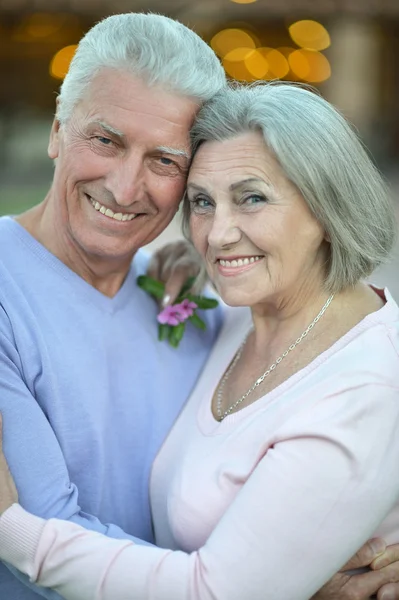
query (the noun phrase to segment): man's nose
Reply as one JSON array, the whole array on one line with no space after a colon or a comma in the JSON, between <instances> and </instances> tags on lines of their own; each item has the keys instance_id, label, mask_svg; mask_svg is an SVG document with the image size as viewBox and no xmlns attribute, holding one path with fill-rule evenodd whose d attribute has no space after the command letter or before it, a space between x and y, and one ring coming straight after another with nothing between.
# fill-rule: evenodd
<instances>
[{"instance_id":1,"label":"man's nose","mask_svg":"<svg viewBox=\"0 0 399 600\"><path fill-rule=\"evenodd\" d=\"M133 154L131 156L121 159L108 178L107 186L113 194L115 200L118 205L122 207L129 207L133 202L141 199L143 194L145 173L144 157Z\"/></svg>"}]
</instances>

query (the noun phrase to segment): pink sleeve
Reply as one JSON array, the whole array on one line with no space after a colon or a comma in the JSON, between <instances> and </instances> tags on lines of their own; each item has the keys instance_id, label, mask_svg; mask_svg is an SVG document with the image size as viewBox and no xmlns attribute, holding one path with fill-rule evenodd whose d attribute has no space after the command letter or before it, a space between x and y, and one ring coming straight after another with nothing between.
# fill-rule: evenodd
<instances>
[{"instance_id":1,"label":"pink sleeve","mask_svg":"<svg viewBox=\"0 0 399 600\"><path fill-rule=\"evenodd\" d=\"M399 478L397 472L399 461L399 390L378 385L354 387L341 394L329 396L294 418L277 434L273 447L260 462L203 547L192 554L135 545L129 542L109 539L66 522L51 520L46 523L29 515L15 505L0 518L0 557L28 573L37 584L54 589L69 600L241 600L246 597L255 600L307 600L342 566L371 535L399 498ZM21 550L21 534L29 531L29 542Z\"/></svg>"}]
</instances>

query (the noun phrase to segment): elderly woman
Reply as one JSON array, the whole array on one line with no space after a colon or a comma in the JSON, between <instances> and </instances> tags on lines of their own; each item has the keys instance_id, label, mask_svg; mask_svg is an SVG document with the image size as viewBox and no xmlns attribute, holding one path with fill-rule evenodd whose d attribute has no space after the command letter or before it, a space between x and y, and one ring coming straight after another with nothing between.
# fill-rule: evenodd
<instances>
[{"instance_id":1,"label":"elderly woman","mask_svg":"<svg viewBox=\"0 0 399 600\"><path fill-rule=\"evenodd\" d=\"M219 294L228 305L234 306L196 388L154 463L151 488L152 508L158 548L138 546L126 541L111 540L63 521L36 519L15 503L0 518L0 557L30 575L37 584L53 588L68 599L243 600L308 600L373 533L391 542L399 542L399 309L387 290L372 288L361 281L387 256L394 240L395 221L383 182L351 129L335 109L316 94L294 85L271 84L226 90L203 109L193 132L194 158L189 177L185 202L185 224Z\"/></svg>"}]
</instances>

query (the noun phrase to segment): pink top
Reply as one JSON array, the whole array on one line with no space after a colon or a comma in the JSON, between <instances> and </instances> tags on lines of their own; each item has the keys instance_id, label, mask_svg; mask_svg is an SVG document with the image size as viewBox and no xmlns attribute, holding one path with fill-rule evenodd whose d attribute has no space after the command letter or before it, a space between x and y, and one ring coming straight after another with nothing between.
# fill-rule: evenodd
<instances>
[{"instance_id":1,"label":"pink top","mask_svg":"<svg viewBox=\"0 0 399 600\"><path fill-rule=\"evenodd\" d=\"M160 451L153 468L151 490L154 525L158 544L171 550L135 545L129 541L111 540L67 522L52 520L45 522L14 505L0 518L0 557L28 574L36 584L54 588L67 599L76 600L235 600L307 600L372 536L379 534L389 542L399 542L399 308L386 291L387 304L361 322L313 362L252 405L218 423L209 409L214 388L251 324L248 309L232 310L193 394Z\"/></svg>"}]
</instances>

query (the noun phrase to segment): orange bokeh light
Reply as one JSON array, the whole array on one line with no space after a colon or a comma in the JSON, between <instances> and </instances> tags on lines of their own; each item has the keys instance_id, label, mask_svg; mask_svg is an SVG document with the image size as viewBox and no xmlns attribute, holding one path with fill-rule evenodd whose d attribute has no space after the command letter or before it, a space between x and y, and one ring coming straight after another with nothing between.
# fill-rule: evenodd
<instances>
[{"instance_id":1,"label":"orange bokeh light","mask_svg":"<svg viewBox=\"0 0 399 600\"><path fill-rule=\"evenodd\" d=\"M331 42L329 34L325 27L316 21L308 20L303 20L292 24L289 28L289 33L293 41L299 46L303 48L315 50L323 50L329 47Z\"/></svg>"},{"instance_id":2,"label":"orange bokeh light","mask_svg":"<svg viewBox=\"0 0 399 600\"><path fill-rule=\"evenodd\" d=\"M212 38L210 45L217 55L223 58L232 51L242 48L255 49L256 44L252 37L245 30L232 28L230 29L226 29L219 32Z\"/></svg>"},{"instance_id":3,"label":"orange bokeh light","mask_svg":"<svg viewBox=\"0 0 399 600\"><path fill-rule=\"evenodd\" d=\"M77 44L64 47L55 54L50 63L50 72L51 76L57 79L63 79L68 71L71 62L77 48Z\"/></svg>"},{"instance_id":4,"label":"orange bokeh light","mask_svg":"<svg viewBox=\"0 0 399 600\"><path fill-rule=\"evenodd\" d=\"M305 49L301 49L291 53L288 58L289 65L292 71L298 78L311 83L320 83L328 79L331 75L331 67L327 58L319 52Z\"/></svg>"}]
</instances>

